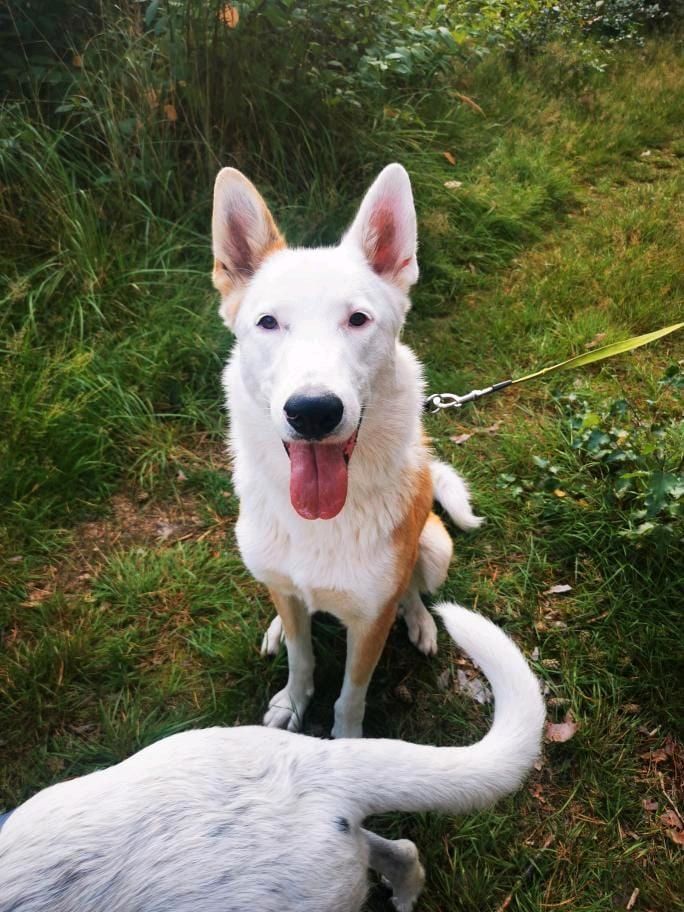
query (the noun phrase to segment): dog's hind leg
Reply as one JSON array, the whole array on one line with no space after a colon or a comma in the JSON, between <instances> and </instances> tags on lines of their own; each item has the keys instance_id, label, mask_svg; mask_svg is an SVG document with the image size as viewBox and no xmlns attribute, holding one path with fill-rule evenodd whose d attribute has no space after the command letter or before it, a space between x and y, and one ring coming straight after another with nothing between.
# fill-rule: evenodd
<instances>
[{"instance_id":1,"label":"dog's hind leg","mask_svg":"<svg viewBox=\"0 0 684 912\"><path fill-rule=\"evenodd\" d=\"M417 649L427 655L435 655L437 651L437 626L432 616L424 604L416 586L412 583L409 589L400 600L398 613L404 620L407 626L410 641L415 645Z\"/></svg>"},{"instance_id":2,"label":"dog's hind leg","mask_svg":"<svg viewBox=\"0 0 684 912\"><path fill-rule=\"evenodd\" d=\"M269 655L273 656L277 655L282 645L285 641L285 634L280 616L276 613L263 637L260 652L263 657Z\"/></svg>"},{"instance_id":3,"label":"dog's hind leg","mask_svg":"<svg viewBox=\"0 0 684 912\"><path fill-rule=\"evenodd\" d=\"M408 840L387 840L367 830L361 830L366 838L369 850L369 866L380 874L383 880L392 891L392 903L398 912L410 912L422 890L425 879L425 873L419 859L418 851L414 843Z\"/></svg>"},{"instance_id":4,"label":"dog's hind leg","mask_svg":"<svg viewBox=\"0 0 684 912\"><path fill-rule=\"evenodd\" d=\"M285 595L274 590L269 590L285 632L289 671L287 686L271 699L263 721L266 726L296 731L301 729L304 713L313 694L313 682L314 660L311 638L311 617L305 604L294 595Z\"/></svg>"},{"instance_id":5,"label":"dog's hind leg","mask_svg":"<svg viewBox=\"0 0 684 912\"><path fill-rule=\"evenodd\" d=\"M453 552L453 544L450 536L440 518L434 513L430 513L425 523L419 539L418 557L411 582L419 592L434 593L445 582Z\"/></svg>"},{"instance_id":6,"label":"dog's hind leg","mask_svg":"<svg viewBox=\"0 0 684 912\"><path fill-rule=\"evenodd\" d=\"M420 592L435 592L446 579L453 549L452 541L442 522L435 514L430 513L420 536L418 558L410 585L400 600L399 613L405 620L411 642L422 652L427 655L434 655L437 651L437 629L434 619L423 603Z\"/></svg>"}]
</instances>

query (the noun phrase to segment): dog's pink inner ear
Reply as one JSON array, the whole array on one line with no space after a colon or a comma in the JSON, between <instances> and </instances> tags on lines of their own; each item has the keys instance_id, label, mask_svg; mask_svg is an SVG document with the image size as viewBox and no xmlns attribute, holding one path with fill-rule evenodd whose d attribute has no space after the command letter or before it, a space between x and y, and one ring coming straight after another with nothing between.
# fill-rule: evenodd
<instances>
[{"instance_id":1,"label":"dog's pink inner ear","mask_svg":"<svg viewBox=\"0 0 684 912\"><path fill-rule=\"evenodd\" d=\"M369 223L365 246L365 251L368 261L376 273L380 275L394 274L400 266L397 262L398 255L397 242L397 233L394 213L390 204L383 201L381 205L372 212Z\"/></svg>"},{"instance_id":2,"label":"dog's pink inner ear","mask_svg":"<svg viewBox=\"0 0 684 912\"><path fill-rule=\"evenodd\" d=\"M250 212L230 210L226 214L225 220L226 232L225 236L226 256L227 262L222 260L222 264L226 270L233 273L240 278L247 279L254 274L263 256L263 251L258 249L250 242L250 238L254 233L254 219Z\"/></svg>"},{"instance_id":3,"label":"dog's pink inner ear","mask_svg":"<svg viewBox=\"0 0 684 912\"><path fill-rule=\"evenodd\" d=\"M396 163L387 166L380 174L366 194L354 221L342 240L342 244L360 249L366 261L376 274L406 293L418 278L418 268L416 258L416 219L409 177L403 168Z\"/></svg>"},{"instance_id":4,"label":"dog's pink inner ear","mask_svg":"<svg viewBox=\"0 0 684 912\"><path fill-rule=\"evenodd\" d=\"M364 251L369 264L378 275L389 278L396 276L412 262L412 256L406 256L406 250L402 248L402 241L401 232L397 225L397 207L389 200L382 200L371 213L364 242Z\"/></svg>"}]
</instances>

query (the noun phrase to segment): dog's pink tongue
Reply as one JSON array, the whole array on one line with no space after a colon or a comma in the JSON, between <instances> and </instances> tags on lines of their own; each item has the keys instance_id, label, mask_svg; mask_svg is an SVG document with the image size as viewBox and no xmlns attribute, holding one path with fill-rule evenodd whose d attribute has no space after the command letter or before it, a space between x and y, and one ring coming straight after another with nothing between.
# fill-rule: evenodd
<instances>
[{"instance_id":1,"label":"dog's pink tongue","mask_svg":"<svg viewBox=\"0 0 684 912\"><path fill-rule=\"evenodd\" d=\"M292 504L301 517L308 519L330 519L336 516L344 505L347 493L348 471L344 455L344 445L301 442L288 444L291 464L290 495Z\"/></svg>"}]
</instances>

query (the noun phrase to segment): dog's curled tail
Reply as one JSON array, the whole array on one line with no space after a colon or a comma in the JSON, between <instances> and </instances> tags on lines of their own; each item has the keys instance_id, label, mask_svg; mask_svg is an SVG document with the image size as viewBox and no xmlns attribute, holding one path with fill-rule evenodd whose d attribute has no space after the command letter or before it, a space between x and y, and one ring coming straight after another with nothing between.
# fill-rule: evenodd
<instances>
[{"instance_id":1,"label":"dog's curled tail","mask_svg":"<svg viewBox=\"0 0 684 912\"><path fill-rule=\"evenodd\" d=\"M392 740L341 740L329 744L333 749L331 778L342 786L343 798L352 816L364 817L369 814L393 811L437 811L458 813L486 806L518 788L539 755L545 711L539 684L517 646L501 629L480 615L454 604L443 604L433 609L441 616L450 635L482 669L491 684L495 702L494 720L491 729L481 741L465 747L433 747Z\"/></svg>"},{"instance_id":2,"label":"dog's curled tail","mask_svg":"<svg viewBox=\"0 0 684 912\"><path fill-rule=\"evenodd\" d=\"M435 498L442 506L456 525L464 531L469 531L477 528L484 522L484 518L476 516L473 512L470 503L470 495L466 484L461 477L451 466L434 459L430 463L430 470Z\"/></svg>"}]
</instances>

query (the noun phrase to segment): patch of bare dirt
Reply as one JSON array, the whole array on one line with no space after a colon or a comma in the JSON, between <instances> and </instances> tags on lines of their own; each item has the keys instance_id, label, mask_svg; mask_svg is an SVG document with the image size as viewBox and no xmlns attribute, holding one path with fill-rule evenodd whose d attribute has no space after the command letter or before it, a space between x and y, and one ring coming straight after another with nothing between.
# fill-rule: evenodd
<instances>
[{"instance_id":1,"label":"patch of bare dirt","mask_svg":"<svg viewBox=\"0 0 684 912\"><path fill-rule=\"evenodd\" d=\"M193 494L186 492L172 500L160 501L151 499L143 492L124 491L111 497L109 514L98 519L81 523L74 528L72 547L60 556L59 564L46 566L43 572L29 587L25 604L29 606L38 603L58 590L67 595L79 594L89 589L91 579L96 576L113 550L138 546L168 546L184 541L224 540L227 528L233 520L215 515L207 516L207 509L200 509L200 500Z\"/></svg>"}]
</instances>

